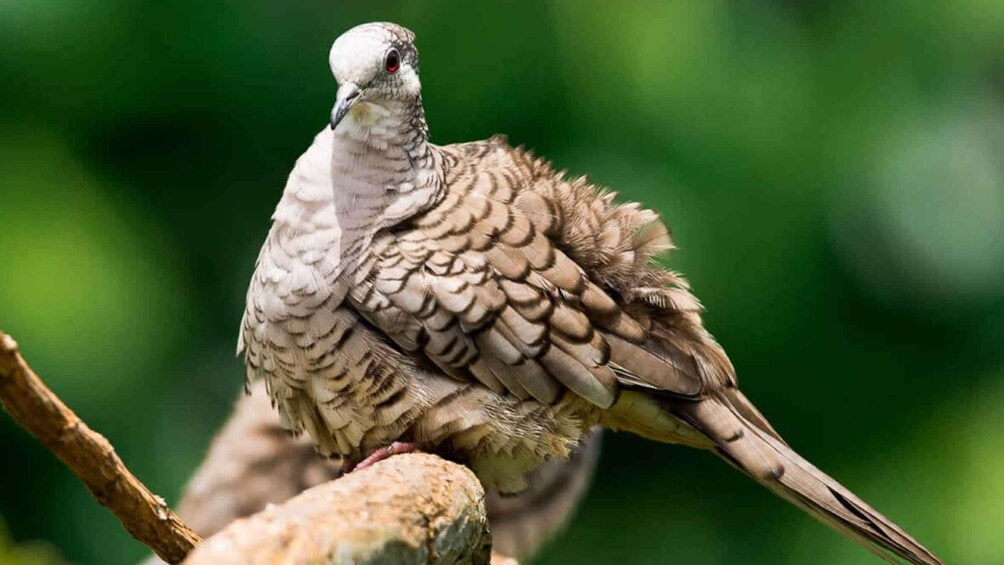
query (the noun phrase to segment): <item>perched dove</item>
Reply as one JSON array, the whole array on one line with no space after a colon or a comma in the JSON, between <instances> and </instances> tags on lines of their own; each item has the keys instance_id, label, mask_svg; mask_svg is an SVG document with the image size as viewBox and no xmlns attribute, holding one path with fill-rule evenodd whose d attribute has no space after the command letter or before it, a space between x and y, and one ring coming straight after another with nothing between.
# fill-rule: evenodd
<instances>
[{"instance_id":1,"label":"perched dove","mask_svg":"<svg viewBox=\"0 0 1004 565\"><path fill-rule=\"evenodd\" d=\"M333 43L329 63L339 86L329 124L294 165L249 286L239 348L245 354L248 378L261 377L287 425L307 432L322 453L364 463L415 447L466 462L488 488L517 493L525 487L524 475L551 457L566 457L593 425L632 432L654 440L710 450L758 482L893 563L895 556L917 564L942 563L907 533L793 451L736 386L735 371L723 350L702 325L700 304L682 277L653 264L652 256L673 246L656 213L634 204L616 204L613 196L581 178L569 179L523 149L510 147L504 138L445 146L431 145L423 109L413 33L393 23L370 23L350 29Z\"/></svg>"}]
</instances>

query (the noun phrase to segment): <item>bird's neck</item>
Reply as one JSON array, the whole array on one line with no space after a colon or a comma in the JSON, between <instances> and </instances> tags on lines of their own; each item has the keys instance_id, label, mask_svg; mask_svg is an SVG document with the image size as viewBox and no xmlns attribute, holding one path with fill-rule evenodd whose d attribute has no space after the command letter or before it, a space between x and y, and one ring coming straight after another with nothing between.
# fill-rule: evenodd
<instances>
[{"instance_id":1,"label":"bird's neck","mask_svg":"<svg viewBox=\"0 0 1004 565\"><path fill-rule=\"evenodd\" d=\"M273 228L270 235L277 243L296 250L304 261L323 272L323 276L331 282L354 269L363 252L380 230L394 226L430 208L441 200L445 189L443 158L440 150L429 142L420 106L404 120L371 108L364 109L380 115L366 114L346 117L334 132L327 127L316 136L313 143L298 160L287 182L283 197L273 216ZM317 263L315 257L323 257L323 261Z\"/></svg>"},{"instance_id":2,"label":"bird's neck","mask_svg":"<svg viewBox=\"0 0 1004 565\"><path fill-rule=\"evenodd\" d=\"M434 205L443 196L444 186L442 159L430 141L420 98L410 102L392 102L381 104L363 102L354 107L334 131L329 131L330 170L335 212L342 231L340 248L343 261L357 258L378 231L398 224Z\"/></svg>"}]
</instances>

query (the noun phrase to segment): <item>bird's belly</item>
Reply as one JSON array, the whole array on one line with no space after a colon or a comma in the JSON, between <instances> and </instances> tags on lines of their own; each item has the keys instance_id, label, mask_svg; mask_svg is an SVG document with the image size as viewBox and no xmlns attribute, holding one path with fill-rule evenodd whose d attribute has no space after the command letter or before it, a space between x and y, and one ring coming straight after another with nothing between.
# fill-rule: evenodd
<instances>
[{"instance_id":1,"label":"bird's belly","mask_svg":"<svg viewBox=\"0 0 1004 565\"><path fill-rule=\"evenodd\" d=\"M285 424L295 431L306 431L323 455L356 458L367 451L396 440L414 419L417 411L413 396L408 393L408 373L411 367L398 357L347 307L319 308L307 317L293 317L265 322L253 332L255 340L248 348L255 353L257 372L266 382L268 391Z\"/></svg>"},{"instance_id":2,"label":"bird's belly","mask_svg":"<svg viewBox=\"0 0 1004 565\"><path fill-rule=\"evenodd\" d=\"M422 450L468 463L487 489L509 493L519 492L525 488L525 475L551 458L565 458L597 419L592 406L571 395L565 400L551 406L496 393L482 386L461 383L441 373L415 369L411 375L382 373L380 366L354 348L331 347L295 378L281 371L264 372L268 390L288 427L307 432L322 454L356 462L370 453L398 441L413 442ZM313 350L305 348L301 354L308 358Z\"/></svg>"},{"instance_id":3,"label":"bird's belly","mask_svg":"<svg viewBox=\"0 0 1004 565\"><path fill-rule=\"evenodd\" d=\"M469 465L487 489L516 494L526 488L525 475L551 458L567 458L598 418L595 407L570 394L554 405L545 405L535 401L521 400L509 394L498 394L479 384L463 384L440 373L430 377L434 384L430 389L438 398L425 407L407 432L409 439L423 449L459 458ZM438 390L454 390L440 396Z\"/></svg>"}]
</instances>

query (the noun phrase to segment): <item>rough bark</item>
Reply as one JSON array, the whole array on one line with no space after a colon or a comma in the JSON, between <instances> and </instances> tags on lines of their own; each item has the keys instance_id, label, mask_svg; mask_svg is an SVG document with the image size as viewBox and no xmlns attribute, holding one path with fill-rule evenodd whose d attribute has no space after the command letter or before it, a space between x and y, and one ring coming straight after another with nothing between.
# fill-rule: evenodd
<instances>
[{"instance_id":1,"label":"rough bark","mask_svg":"<svg viewBox=\"0 0 1004 565\"><path fill-rule=\"evenodd\" d=\"M366 469L310 489L282 504L273 506L247 518L237 520L206 541L185 560L185 565L213 565L282 563L377 564L480 564L489 562L490 543L483 491L475 476L467 468L427 454L408 454L393 457Z\"/></svg>"},{"instance_id":2,"label":"rough bark","mask_svg":"<svg viewBox=\"0 0 1004 565\"><path fill-rule=\"evenodd\" d=\"M106 438L91 429L51 391L44 384L28 365L18 351L16 341L0 331L0 401L7 412L23 427L40 441L73 471L97 500L115 514L132 536L152 549L168 563L178 563L200 542L199 537L170 510L163 498L155 495L128 470Z\"/></svg>"}]
</instances>

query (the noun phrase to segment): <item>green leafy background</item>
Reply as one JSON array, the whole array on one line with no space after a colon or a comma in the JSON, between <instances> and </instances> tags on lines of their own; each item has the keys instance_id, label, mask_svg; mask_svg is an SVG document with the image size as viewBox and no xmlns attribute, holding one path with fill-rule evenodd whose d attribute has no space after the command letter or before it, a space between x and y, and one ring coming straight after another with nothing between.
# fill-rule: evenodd
<instances>
[{"instance_id":1,"label":"green leafy background","mask_svg":"<svg viewBox=\"0 0 1004 565\"><path fill-rule=\"evenodd\" d=\"M0 3L0 327L14 335L41 376L95 428L106 434L138 476L173 502L241 385L241 364L233 355L246 282L289 168L327 118L335 94L326 56L332 39L355 23L394 20L418 32L426 106L434 141L444 144L504 133L569 169L660 210L681 247L667 262L687 273L708 308L707 323L730 353L747 393L800 451L910 530L950 563L1004 563L1004 266L1004 3L994 0L824 0L475 3L457 0L418 2L38 0ZM611 435L593 488L573 525L541 554L538 563L864 563L870 557L706 454ZM0 512L8 533L0 536L0 563L132 563L146 553L41 446L1 416Z\"/></svg>"}]
</instances>

